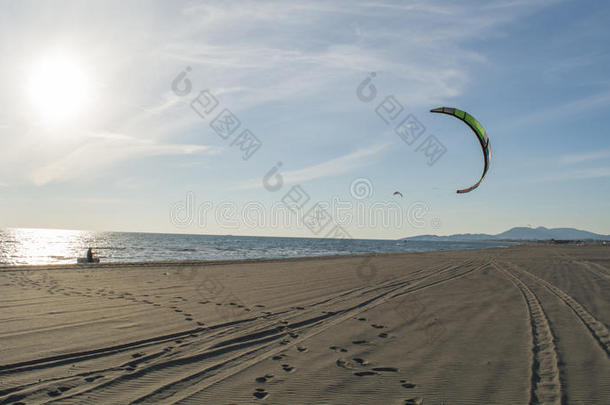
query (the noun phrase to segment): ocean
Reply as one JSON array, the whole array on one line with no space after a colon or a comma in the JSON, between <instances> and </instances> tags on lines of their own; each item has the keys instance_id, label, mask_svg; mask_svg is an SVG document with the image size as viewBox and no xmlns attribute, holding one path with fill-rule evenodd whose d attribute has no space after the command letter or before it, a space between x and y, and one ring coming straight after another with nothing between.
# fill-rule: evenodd
<instances>
[{"instance_id":1,"label":"ocean","mask_svg":"<svg viewBox=\"0 0 610 405\"><path fill-rule=\"evenodd\" d=\"M0 230L0 265L31 265L76 263L77 257L84 257L88 247L92 247L95 255L103 262L136 262L159 261L204 260L228 260L262 258L277 258L368 253L403 252L416 252L475 249L510 246L511 242L488 241L458 242L440 242L384 240L337 239L204 235L110 232L100 232L65 230L13 228Z\"/></svg>"}]
</instances>

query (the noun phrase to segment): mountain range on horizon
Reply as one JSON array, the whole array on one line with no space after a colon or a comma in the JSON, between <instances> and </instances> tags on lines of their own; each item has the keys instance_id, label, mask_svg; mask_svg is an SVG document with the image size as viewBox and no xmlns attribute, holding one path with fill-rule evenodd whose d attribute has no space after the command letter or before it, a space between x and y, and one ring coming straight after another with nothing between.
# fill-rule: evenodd
<instances>
[{"instance_id":1,"label":"mountain range on horizon","mask_svg":"<svg viewBox=\"0 0 610 405\"><path fill-rule=\"evenodd\" d=\"M479 233L477 234L457 234L444 236L432 235L420 235L412 237L403 238L402 240L430 241L461 241L484 240L585 240L610 240L610 235L597 234L592 232L571 228L547 228L542 226L537 228L525 227L514 227L504 232L495 235Z\"/></svg>"}]
</instances>

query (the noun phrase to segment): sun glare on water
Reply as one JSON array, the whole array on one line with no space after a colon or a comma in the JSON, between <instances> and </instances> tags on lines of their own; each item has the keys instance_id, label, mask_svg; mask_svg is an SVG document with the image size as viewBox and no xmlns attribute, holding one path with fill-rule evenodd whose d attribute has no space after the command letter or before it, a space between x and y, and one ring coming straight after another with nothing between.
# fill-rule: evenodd
<instances>
[{"instance_id":1,"label":"sun glare on water","mask_svg":"<svg viewBox=\"0 0 610 405\"><path fill-rule=\"evenodd\" d=\"M54 125L68 123L77 118L79 114L83 112L91 96L91 83L82 66L76 59L64 54L55 54L46 56L34 64L30 75L27 90L28 95L36 113L41 117L45 124Z\"/></svg>"}]
</instances>

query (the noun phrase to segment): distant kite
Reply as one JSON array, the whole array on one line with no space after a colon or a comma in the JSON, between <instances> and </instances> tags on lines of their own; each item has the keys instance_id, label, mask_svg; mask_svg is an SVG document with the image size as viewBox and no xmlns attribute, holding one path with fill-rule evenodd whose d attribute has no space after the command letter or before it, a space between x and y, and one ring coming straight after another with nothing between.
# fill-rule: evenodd
<instances>
[{"instance_id":1,"label":"distant kite","mask_svg":"<svg viewBox=\"0 0 610 405\"><path fill-rule=\"evenodd\" d=\"M442 107L430 110L433 113L441 113L451 115L459 119L464 122L470 127L477 137L480 143L483 152L484 162L484 167L482 175L479 181L471 187L465 189L457 190L457 194L467 193L477 188L483 180L489 168L491 161L491 150L488 137L485 130L479 122L471 115L461 110L455 108Z\"/></svg>"},{"instance_id":2,"label":"distant kite","mask_svg":"<svg viewBox=\"0 0 610 405\"><path fill-rule=\"evenodd\" d=\"M401 192L397 191L396 190L393 194L393 196L399 195L402 199L403 195Z\"/></svg>"}]
</instances>

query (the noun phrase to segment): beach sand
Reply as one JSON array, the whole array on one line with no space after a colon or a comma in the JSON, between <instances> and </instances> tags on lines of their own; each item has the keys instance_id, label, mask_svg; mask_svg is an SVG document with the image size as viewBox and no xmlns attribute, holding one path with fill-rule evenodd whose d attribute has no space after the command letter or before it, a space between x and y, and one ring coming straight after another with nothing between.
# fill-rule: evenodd
<instances>
[{"instance_id":1,"label":"beach sand","mask_svg":"<svg viewBox=\"0 0 610 405\"><path fill-rule=\"evenodd\" d=\"M423 404L610 404L610 248L602 246L524 245L501 249L237 262L28 267L0 269L0 403L117 404Z\"/></svg>"}]
</instances>

